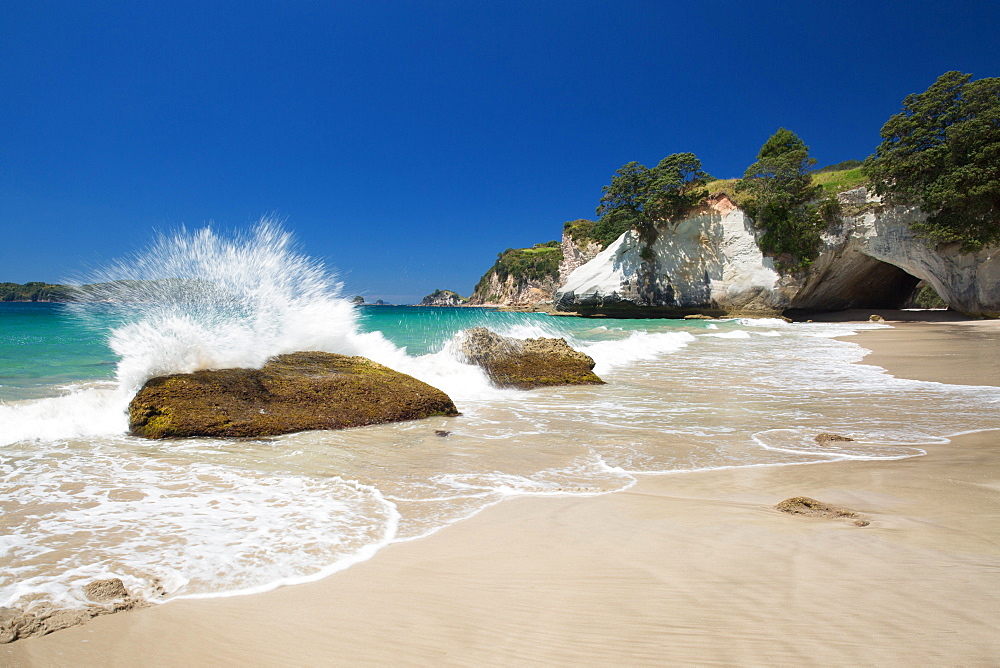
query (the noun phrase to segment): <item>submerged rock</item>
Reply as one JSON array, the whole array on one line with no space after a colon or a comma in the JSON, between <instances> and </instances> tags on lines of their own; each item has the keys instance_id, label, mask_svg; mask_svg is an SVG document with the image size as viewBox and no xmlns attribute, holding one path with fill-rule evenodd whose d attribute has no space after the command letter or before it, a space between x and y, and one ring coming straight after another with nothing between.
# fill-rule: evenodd
<instances>
[{"instance_id":1,"label":"submerged rock","mask_svg":"<svg viewBox=\"0 0 1000 668\"><path fill-rule=\"evenodd\" d=\"M832 443L841 442L854 442L855 439L838 434L824 432L816 435L814 440L821 446L826 446Z\"/></svg>"},{"instance_id":2,"label":"submerged rock","mask_svg":"<svg viewBox=\"0 0 1000 668\"><path fill-rule=\"evenodd\" d=\"M84 592L88 598L94 601L103 602L118 599L125 598L129 595L121 579L115 578L101 580L96 580L89 583L84 587Z\"/></svg>"},{"instance_id":3,"label":"submerged rock","mask_svg":"<svg viewBox=\"0 0 1000 668\"><path fill-rule=\"evenodd\" d=\"M8 643L28 637L45 635L52 632L84 623L95 617L148 606L149 604L143 597L130 595L119 578L103 580L94 580L83 587L84 593L89 599L101 602L102 606L94 604L79 608L62 608L46 603L36 605L29 611L10 608L0 608L0 644Z\"/></svg>"},{"instance_id":4,"label":"submerged rock","mask_svg":"<svg viewBox=\"0 0 1000 668\"><path fill-rule=\"evenodd\" d=\"M223 369L165 376L149 380L129 404L129 426L132 434L149 438L208 436L215 437L260 437L308 430L337 429L418 419L433 416L453 416L459 414L451 399L443 392L423 382L362 357L354 357L322 352L300 352L273 357L262 369Z\"/></svg>"},{"instance_id":5,"label":"submerged rock","mask_svg":"<svg viewBox=\"0 0 1000 668\"><path fill-rule=\"evenodd\" d=\"M855 526L867 526L871 523L861 515L852 510L829 505L809 497L800 496L787 499L782 501L775 506L776 510L790 514L814 517L831 518L843 518L852 520Z\"/></svg>"},{"instance_id":6,"label":"submerged rock","mask_svg":"<svg viewBox=\"0 0 1000 668\"><path fill-rule=\"evenodd\" d=\"M604 384L592 370L596 364L591 357L570 347L564 339L544 338L524 340L501 336L483 327L476 327L465 332L465 338L461 345L461 352L467 362L482 367L496 386L522 389L529 389L546 386Z\"/></svg>"}]
</instances>

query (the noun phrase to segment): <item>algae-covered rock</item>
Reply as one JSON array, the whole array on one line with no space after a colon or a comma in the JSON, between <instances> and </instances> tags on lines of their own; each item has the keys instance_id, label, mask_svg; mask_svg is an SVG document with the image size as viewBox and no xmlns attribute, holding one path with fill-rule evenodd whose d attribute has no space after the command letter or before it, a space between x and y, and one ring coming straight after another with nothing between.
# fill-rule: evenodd
<instances>
[{"instance_id":1,"label":"algae-covered rock","mask_svg":"<svg viewBox=\"0 0 1000 668\"><path fill-rule=\"evenodd\" d=\"M482 367L493 383L501 387L528 389L546 386L604 384L592 370L596 364L591 357L570 347L564 339L543 338L522 340L501 336L483 327L477 327L465 331L465 337L461 345L461 352L467 362Z\"/></svg>"},{"instance_id":2,"label":"algae-covered rock","mask_svg":"<svg viewBox=\"0 0 1000 668\"><path fill-rule=\"evenodd\" d=\"M852 510L830 505L809 497L800 496L783 500L775 506L775 510L794 515L835 519L842 518L853 520L853 525L862 527L867 526L871 523L863 516Z\"/></svg>"},{"instance_id":3,"label":"algae-covered rock","mask_svg":"<svg viewBox=\"0 0 1000 668\"><path fill-rule=\"evenodd\" d=\"M832 433L828 433L824 432L816 435L814 439L816 443L822 446L827 446L832 443L855 442L855 439L843 435Z\"/></svg>"},{"instance_id":4,"label":"algae-covered rock","mask_svg":"<svg viewBox=\"0 0 1000 668\"><path fill-rule=\"evenodd\" d=\"M273 357L262 369L223 369L165 376L149 380L129 404L129 422L131 434L151 438L207 436L216 437L259 437L308 430L337 429L418 419L436 415L453 416L458 414L456 407L445 393L423 382L362 357L354 357L322 352L300 352Z\"/></svg>"}]
</instances>

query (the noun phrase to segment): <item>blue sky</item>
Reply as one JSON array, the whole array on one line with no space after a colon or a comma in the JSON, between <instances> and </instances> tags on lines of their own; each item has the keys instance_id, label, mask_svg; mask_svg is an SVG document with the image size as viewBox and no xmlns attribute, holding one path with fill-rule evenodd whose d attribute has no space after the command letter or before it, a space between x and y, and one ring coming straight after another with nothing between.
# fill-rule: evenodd
<instances>
[{"instance_id":1,"label":"blue sky","mask_svg":"<svg viewBox=\"0 0 1000 668\"><path fill-rule=\"evenodd\" d=\"M0 281L59 281L145 246L158 231L212 224L222 229L247 227L263 215L279 216L307 253L338 269L348 293L406 303L442 287L467 295L501 250L559 238L563 221L593 216L602 188L619 166L634 159L651 166L672 152L695 152L708 172L721 178L740 175L769 135L782 125L802 136L821 165L868 156L879 142L879 128L908 94L923 91L945 70L971 72L975 78L1000 76L1000 2L635 2L310 1L260 2L60 2L5 0L0 6Z\"/></svg>"}]
</instances>

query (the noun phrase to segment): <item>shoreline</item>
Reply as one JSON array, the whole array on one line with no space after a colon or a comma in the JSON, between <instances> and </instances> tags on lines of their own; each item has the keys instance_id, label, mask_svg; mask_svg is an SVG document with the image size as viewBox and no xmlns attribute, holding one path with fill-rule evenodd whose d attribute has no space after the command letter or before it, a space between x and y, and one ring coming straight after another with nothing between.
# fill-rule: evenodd
<instances>
[{"instance_id":1,"label":"shoreline","mask_svg":"<svg viewBox=\"0 0 1000 668\"><path fill-rule=\"evenodd\" d=\"M97 618L85 625L0 647L0 662L11 665L346 664L442 663L635 664L714 662L734 664L930 663L992 664L1000 658L1000 643L990 621L1000 617L1000 605L990 593L1000 586L997 521L1000 517L1000 430L955 436L949 444L920 445L927 455L900 460L824 462L824 466L747 467L640 477L629 490L593 497L521 497L503 502L421 540L393 543L367 561L319 581L250 596L175 601L162 606ZM1000 350L1000 322L967 321L956 323L893 323L893 329L866 330L844 339L874 351L859 363L886 367L893 375L940 382L958 376L972 384L1000 385L993 356ZM771 507L783 499L801 494L861 512L873 522L863 529L839 521L785 516Z\"/></svg>"}]
</instances>

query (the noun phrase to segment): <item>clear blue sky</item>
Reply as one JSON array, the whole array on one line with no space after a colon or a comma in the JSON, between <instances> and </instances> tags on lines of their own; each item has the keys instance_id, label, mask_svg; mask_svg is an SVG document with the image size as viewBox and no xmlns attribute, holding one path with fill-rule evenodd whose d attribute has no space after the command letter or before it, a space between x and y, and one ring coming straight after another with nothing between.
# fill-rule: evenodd
<instances>
[{"instance_id":1,"label":"clear blue sky","mask_svg":"<svg viewBox=\"0 0 1000 668\"><path fill-rule=\"evenodd\" d=\"M155 2L5 0L0 9L0 281L57 281L145 246L155 231L213 223L222 228L244 227L265 214L278 214L308 253L339 269L348 293L406 303L441 287L467 294L501 250L559 238L563 221L593 216L600 192L618 167L633 159L651 166L670 153L692 151L715 177L739 176L771 132L784 125L801 136L821 165L868 156L879 141L879 129L907 94L923 91L945 70L971 72L975 78L1000 76L1000 2L730 2L544 1L526 2L330 0Z\"/></svg>"}]
</instances>

